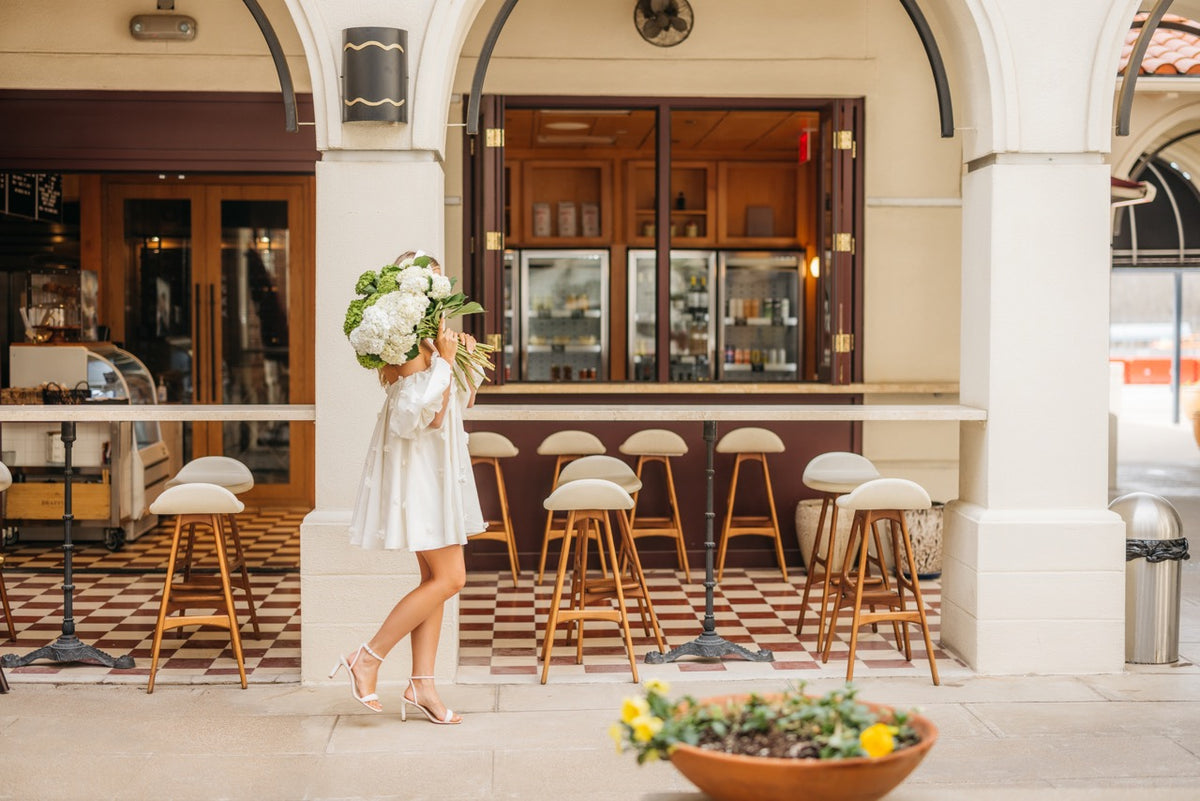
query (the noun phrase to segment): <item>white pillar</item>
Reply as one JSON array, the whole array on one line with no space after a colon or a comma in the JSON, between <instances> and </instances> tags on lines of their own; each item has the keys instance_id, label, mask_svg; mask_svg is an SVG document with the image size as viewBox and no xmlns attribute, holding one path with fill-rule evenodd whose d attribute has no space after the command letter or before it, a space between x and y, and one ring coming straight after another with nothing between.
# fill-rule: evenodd
<instances>
[{"instance_id":1,"label":"white pillar","mask_svg":"<svg viewBox=\"0 0 1200 801\"><path fill-rule=\"evenodd\" d=\"M963 181L964 231L961 396L964 403L987 408L987 424L964 423L961 438L960 499L947 507L942 603L942 642L984 674L1117 672L1123 668L1124 525L1107 507L1107 466L1109 259L1108 168L1097 154L1003 154L975 162Z\"/></svg>"},{"instance_id":2,"label":"white pillar","mask_svg":"<svg viewBox=\"0 0 1200 801\"><path fill-rule=\"evenodd\" d=\"M316 374L316 507L301 525L302 682L322 681L338 655L370 637L389 610L420 579L416 559L408 552L364 551L349 544L347 530L369 440L384 396L375 373L359 366L341 327L357 276L368 269L378 269L404 251L421 249L441 258L444 248L444 171L433 153L419 151L327 152L316 166ZM437 662L438 677L452 678L457 664L457 600L447 604ZM407 639L390 655L381 675L383 681L399 681L411 673Z\"/></svg>"}]
</instances>

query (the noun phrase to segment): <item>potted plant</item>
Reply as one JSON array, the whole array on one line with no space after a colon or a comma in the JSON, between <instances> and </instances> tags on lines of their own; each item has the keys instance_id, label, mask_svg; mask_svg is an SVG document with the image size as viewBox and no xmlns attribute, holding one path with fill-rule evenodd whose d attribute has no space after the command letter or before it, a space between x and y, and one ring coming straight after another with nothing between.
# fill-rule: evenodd
<instances>
[{"instance_id":1,"label":"potted plant","mask_svg":"<svg viewBox=\"0 0 1200 801\"><path fill-rule=\"evenodd\" d=\"M636 752L638 764L665 758L698 787L717 801L776 801L872 801L886 795L918 765L937 739L937 727L921 715L857 701L857 689L850 684L819 697L805 695L803 683L775 695L738 694L698 700L689 696L671 701L666 683L650 679L643 696L624 699L620 718L609 730L619 750Z\"/></svg>"}]
</instances>

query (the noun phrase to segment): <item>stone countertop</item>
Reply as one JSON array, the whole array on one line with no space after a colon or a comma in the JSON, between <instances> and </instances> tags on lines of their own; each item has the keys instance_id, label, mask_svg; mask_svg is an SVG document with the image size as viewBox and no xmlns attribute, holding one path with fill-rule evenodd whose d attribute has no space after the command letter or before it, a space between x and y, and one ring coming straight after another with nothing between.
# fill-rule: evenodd
<instances>
[{"instance_id":1,"label":"stone countertop","mask_svg":"<svg viewBox=\"0 0 1200 801\"><path fill-rule=\"evenodd\" d=\"M466 420L477 421L767 421L986 421L986 410L957 404L901 405L897 404L853 405L838 404L681 406L655 404L610 406L582 404L510 404L489 403L479 404L466 411Z\"/></svg>"},{"instance_id":2,"label":"stone countertop","mask_svg":"<svg viewBox=\"0 0 1200 801\"><path fill-rule=\"evenodd\" d=\"M0 405L0 422L37 422L50 423L73 422L172 421L278 421L282 420L303 421L315 421L315 406L310 404L266 405L186 404L84 404L70 405Z\"/></svg>"}]
</instances>

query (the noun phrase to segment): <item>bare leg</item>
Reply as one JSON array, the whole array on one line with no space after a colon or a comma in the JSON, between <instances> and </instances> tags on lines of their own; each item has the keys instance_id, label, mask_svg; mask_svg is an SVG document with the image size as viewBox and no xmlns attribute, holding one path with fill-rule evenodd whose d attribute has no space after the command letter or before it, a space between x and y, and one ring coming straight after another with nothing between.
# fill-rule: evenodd
<instances>
[{"instance_id":1,"label":"bare leg","mask_svg":"<svg viewBox=\"0 0 1200 801\"><path fill-rule=\"evenodd\" d=\"M444 602L459 592L465 583L465 564L462 546L457 545L418 553L422 579L419 585L402 598L393 608L367 645L384 659L403 637L411 633L432 615L437 615L436 631L440 624ZM352 669L359 696L375 692L380 663L364 649ZM418 650L414 644L414 662ZM436 635L433 645L436 652Z\"/></svg>"},{"instance_id":2,"label":"bare leg","mask_svg":"<svg viewBox=\"0 0 1200 801\"><path fill-rule=\"evenodd\" d=\"M433 676L435 671L435 662L444 610L444 601L424 620L413 629L410 636L410 642L412 654L412 676ZM440 719L444 717L446 709L436 689L435 682L431 679L414 679L414 686L418 696L411 699L424 705ZM417 553L423 581L432 579L432 568L426 561L422 553ZM405 696L409 696L409 691L406 687ZM462 719L456 715L455 720Z\"/></svg>"}]
</instances>

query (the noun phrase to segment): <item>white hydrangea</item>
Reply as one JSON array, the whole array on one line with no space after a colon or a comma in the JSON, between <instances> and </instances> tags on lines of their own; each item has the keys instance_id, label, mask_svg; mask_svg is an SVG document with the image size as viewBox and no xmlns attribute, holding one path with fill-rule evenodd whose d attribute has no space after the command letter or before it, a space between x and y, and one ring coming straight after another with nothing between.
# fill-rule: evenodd
<instances>
[{"instance_id":1,"label":"white hydrangea","mask_svg":"<svg viewBox=\"0 0 1200 801\"><path fill-rule=\"evenodd\" d=\"M434 274L431 279L431 284L429 293L429 297L435 300L441 300L449 297L452 292L452 284L449 278L440 274Z\"/></svg>"},{"instance_id":2,"label":"white hydrangea","mask_svg":"<svg viewBox=\"0 0 1200 801\"><path fill-rule=\"evenodd\" d=\"M397 277L399 288L403 291L426 294L430 288L433 272L430 268L413 265L406 268L399 273Z\"/></svg>"}]
</instances>

